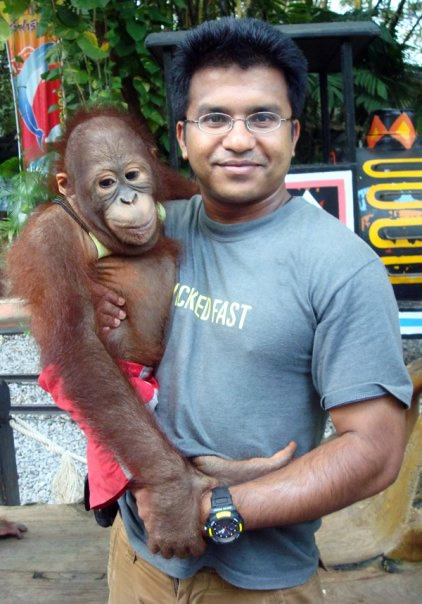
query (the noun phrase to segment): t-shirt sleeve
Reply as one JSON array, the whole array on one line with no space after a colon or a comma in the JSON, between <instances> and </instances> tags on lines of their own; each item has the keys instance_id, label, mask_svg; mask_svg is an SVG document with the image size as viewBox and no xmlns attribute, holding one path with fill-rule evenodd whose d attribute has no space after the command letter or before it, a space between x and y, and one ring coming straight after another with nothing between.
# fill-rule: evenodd
<instances>
[{"instance_id":1,"label":"t-shirt sleeve","mask_svg":"<svg viewBox=\"0 0 422 604\"><path fill-rule=\"evenodd\" d=\"M314 384L321 397L321 405L325 410L336 406L391 394L407 406L411 405L412 385L403 361L397 306L391 285L388 280L383 264L376 258L355 271L340 287L325 298L322 308L317 310L317 325L315 333L313 352L312 373Z\"/></svg>"}]
</instances>

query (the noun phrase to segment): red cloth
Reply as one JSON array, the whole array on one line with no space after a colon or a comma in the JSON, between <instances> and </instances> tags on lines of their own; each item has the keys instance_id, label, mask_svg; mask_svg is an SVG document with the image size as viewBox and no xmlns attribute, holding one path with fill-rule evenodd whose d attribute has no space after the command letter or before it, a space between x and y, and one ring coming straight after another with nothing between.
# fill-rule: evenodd
<instances>
[{"instance_id":1,"label":"red cloth","mask_svg":"<svg viewBox=\"0 0 422 604\"><path fill-rule=\"evenodd\" d=\"M51 395L57 406L69 413L73 419L85 433L87 438L87 458L91 508L101 508L111 503L121 496L127 488L130 479L126 476L112 452L98 442L87 424L83 415L75 406L74 402L66 396L62 379L57 373L54 365L49 365L42 372L38 381L40 386ZM117 361L119 366L133 387L140 397L140 402L145 402L153 410L157 404L158 384L152 374L152 370L136 363L125 361Z\"/></svg>"}]
</instances>

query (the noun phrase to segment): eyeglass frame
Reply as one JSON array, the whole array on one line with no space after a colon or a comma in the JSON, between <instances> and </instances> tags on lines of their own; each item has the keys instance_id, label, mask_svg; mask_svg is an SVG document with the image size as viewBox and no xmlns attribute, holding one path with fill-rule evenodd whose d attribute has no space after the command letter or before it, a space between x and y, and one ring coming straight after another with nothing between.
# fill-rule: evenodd
<instances>
[{"instance_id":1,"label":"eyeglass frame","mask_svg":"<svg viewBox=\"0 0 422 604\"><path fill-rule=\"evenodd\" d=\"M201 132L215 136L221 136L226 135L233 130L234 124L237 121L243 121L248 132L253 134L264 135L275 131L281 128L281 124L285 122L292 121L296 119L292 116L288 118L284 118L275 112L267 111L258 111L250 114L244 118L234 118L227 114L220 112L212 112L202 115L196 120L191 120L187 119L183 120L183 124L191 123L196 124ZM278 117L279 123L276 127L269 130L251 130L248 121L251 117L261 113L274 115ZM229 128L223 132L212 132L201 128L200 121L204 118L211 115L221 115L230 118Z\"/></svg>"}]
</instances>

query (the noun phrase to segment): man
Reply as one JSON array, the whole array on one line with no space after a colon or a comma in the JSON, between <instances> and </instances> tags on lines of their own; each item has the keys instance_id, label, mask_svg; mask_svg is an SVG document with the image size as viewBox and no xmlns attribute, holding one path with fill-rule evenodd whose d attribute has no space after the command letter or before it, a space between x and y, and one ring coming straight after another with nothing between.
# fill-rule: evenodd
<instances>
[{"instance_id":1,"label":"man","mask_svg":"<svg viewBox=\"0 0 422 604\"><path fill-rule=\"evenodd\" d=\"M275 602L323 602L316 574L319 555L313 538L321 516L382 490L395 480L401 463L405 440L405 407L410 403L411 387L402 359L395 301L383 267L373 251L331 216L298 198L290 199L284 180L300 133L299 117L305 98L306 63L294 43L266 24L255 20L224 19L207 23L188 33L174 61L172 94L178 116L177 137L184 159L188 159L200 186L201 196L167 205L166 233L184 244L178 282L175 287L165 354L157 373L160 389L156 420L174 445L188 458L212 454L231 459L269 456L293 439L298 445L297 456L288 466L251 481L205 493L200 500L201 526L207 526L208 545L204 556L166 559L148 549L148 537L138 516L151 525L154 515L146 489L134 489L120 500L121 516L113 528L109 573L110 602L260 603ZM338 438L320 446L327 410L331 416ZM113 326L125 313L103 307L114 316Z\"/></svg>"}]
</instances>

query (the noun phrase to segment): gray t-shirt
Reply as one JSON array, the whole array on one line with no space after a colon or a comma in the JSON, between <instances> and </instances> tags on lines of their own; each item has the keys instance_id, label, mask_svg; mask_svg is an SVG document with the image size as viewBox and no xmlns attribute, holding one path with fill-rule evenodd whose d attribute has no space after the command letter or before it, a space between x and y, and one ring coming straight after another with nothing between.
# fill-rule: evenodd
<instances>
[{"instance_id":1,"label":"gray t-shirt","mask_svg":"<svg viewBox=\"0 0 422 604\"><path fill-rule=\"evenodd\" d=\"M413 389L403 364L396 303L382 263L364 242L324 211L297 197L270 215L245 223L231 225L214 222L206 215L199 195L190 200L167 204L166 234L184 243L178 279L175 288L164 356L157 372L160 389L157 419L172 442L187 457L214 453L231 460L271 455L294 439L299 457L320 443L328 408L390 393L407 405ZM237 542L222 546L210 544L203 558L166 560L148 551L132 496L128 494L119 502L131 545L144 559L173 577L188 578L203 566L213 567L228 582L247 589L277 589L304 583L315 571L319 559L314 537L320 520L283 527L246 532Z\"/></svg>"}]
</instances>

